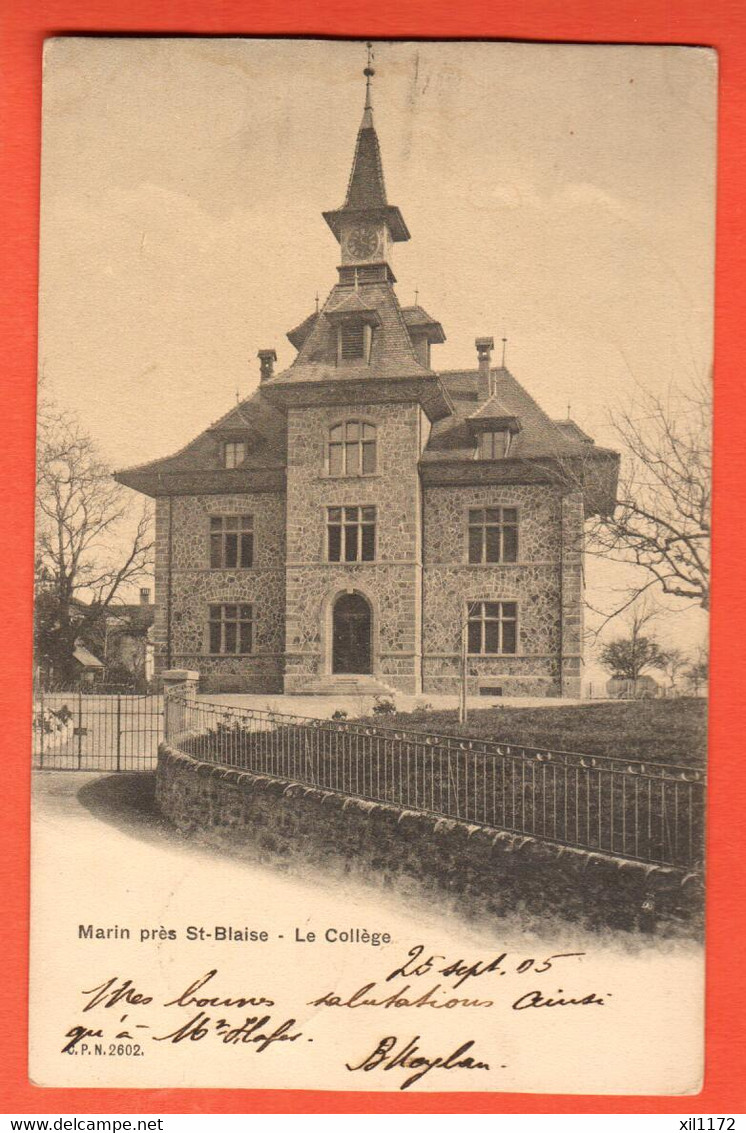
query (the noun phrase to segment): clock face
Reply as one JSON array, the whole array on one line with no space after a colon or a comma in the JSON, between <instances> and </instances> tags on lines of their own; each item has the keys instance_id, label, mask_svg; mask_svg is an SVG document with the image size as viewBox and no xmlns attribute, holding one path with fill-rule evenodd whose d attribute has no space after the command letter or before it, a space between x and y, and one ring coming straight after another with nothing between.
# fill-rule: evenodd
<instances>
[{"instance_id":1,"label":"clock face","mask_svg":"<svg viewBox=\"0 0 746 1133\"><path fill-rule=\"evenodd\" d=\"M346 249L350 256L356 259L364 259L371 258L378 250L380 243L379 231L372 225L361 224L354 227L349 231L346 240Z\"/></svg>"}]
</instances>

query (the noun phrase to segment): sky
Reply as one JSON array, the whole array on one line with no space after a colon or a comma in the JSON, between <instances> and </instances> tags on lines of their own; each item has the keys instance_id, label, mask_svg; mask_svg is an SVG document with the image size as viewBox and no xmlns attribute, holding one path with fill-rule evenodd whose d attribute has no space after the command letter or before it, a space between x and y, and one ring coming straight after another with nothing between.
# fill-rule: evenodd
<instances>
[{"instance_id":1,"label":"sky","mask_svg":"<svg viewBox=\"0 0 746 1133\"><path fill-rule=\"evenodd\" d=\"M295 357L285 334L310 313L335 282L339 247L320 214L344 199L364 96L365 46L358 42L231 39L111 39L90 37L49 40L44 59L40 314L40 371L53 397L76 412L114 468L156 459L181 447L257 386L259 348L276 347L280 370ZM394 248L401 303L419 302L443 325L448 341L432 349L435 369L476 367L475 336L507 337L507 366L552 417L571 416L601 444L614 445L608 412L633 404L645 390L664 394L709 373L712 355L716 64L714 52L692 48L476 43L376 42L373 98L389 200L402 210L413 239ZM703 636L704 616L673 603L672 631L689 645ZM589 563L589 585L599 599L615 583L600 564Z\"/></svg>"}]
</instances>

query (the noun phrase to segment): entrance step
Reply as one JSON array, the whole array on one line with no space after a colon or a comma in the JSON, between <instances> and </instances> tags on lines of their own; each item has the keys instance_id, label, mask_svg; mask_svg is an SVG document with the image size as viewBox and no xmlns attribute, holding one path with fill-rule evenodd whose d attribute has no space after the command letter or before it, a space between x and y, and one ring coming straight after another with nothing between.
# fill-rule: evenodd
<instances>
[{"instance_id":1,"label":"entrance step","mask_svg":"<svg viewBox=\"0 0 746 1133\"><path fill-rule=\"evenodd\" d=\"M333 675L309 679L307 686L299 690L292 690L296 693L329 696L379 696L392 697L396 696L396 690L376 678L369 675L362 674L358 675Z\"/></svg>"}]
</instances>

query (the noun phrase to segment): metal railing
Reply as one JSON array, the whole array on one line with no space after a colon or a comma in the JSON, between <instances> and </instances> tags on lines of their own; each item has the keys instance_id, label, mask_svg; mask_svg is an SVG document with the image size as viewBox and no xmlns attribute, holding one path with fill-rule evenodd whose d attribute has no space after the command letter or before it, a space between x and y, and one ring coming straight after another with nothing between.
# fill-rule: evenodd
<instances>
[{"instance_id":1,"label":"metal railing","mask_svg":"<svg viewBox=\"0 0 746 1133\"><path fill-rule=\"evenodd\" d=\"M88 685L68 691L49 692L41 689L35 691L32 722L32 758L34 768L46 770L79 770L140 771L151 770L156 767L158 743L162 735L162 696L154 694L142 695L127 689Z\"/></svg>"},{"instance_id":2,"label":"metal railing","mask_svg":"<svg viewBox=\"0 0 746 1133\"><path fill-rule=\"evenodd\" d=\"M702 863L704 833L704 774L695 768L531 748L513 744L342 721L325 720L197 702L173 694L166 699L166 740L174 747L202 761L319 787L350 797L370 800L579 848L655 864L692 868Z\"/></svg>"}]
</instances>

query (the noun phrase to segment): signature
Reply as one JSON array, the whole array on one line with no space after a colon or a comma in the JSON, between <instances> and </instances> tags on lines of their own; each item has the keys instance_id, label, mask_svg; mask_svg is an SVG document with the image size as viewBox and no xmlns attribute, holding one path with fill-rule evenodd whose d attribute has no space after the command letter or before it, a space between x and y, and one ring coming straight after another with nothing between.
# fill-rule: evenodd
<instances>
[{"instance_id":1,"label":"signature","mask_svg":"<svg viewBox=\"0 0 746 1133\"><path fill-rule=\"evenodd\" d=\"M351 1072L380 1069L384 1071L399 1070L415 1072L406 1077L399 1087L403 1092L434 1069L449 1070L490 1070L489 1064L467 1054L475 1045L474 1040L468 1040L447 1055L424 1055L417 1044L421 1041L421 1036L417 1035L403 1043L397 1036L387 1036L379 1040L377 1046L356 1065L345 1064L347 1070Z\"/></svg>"}]
</instances>

